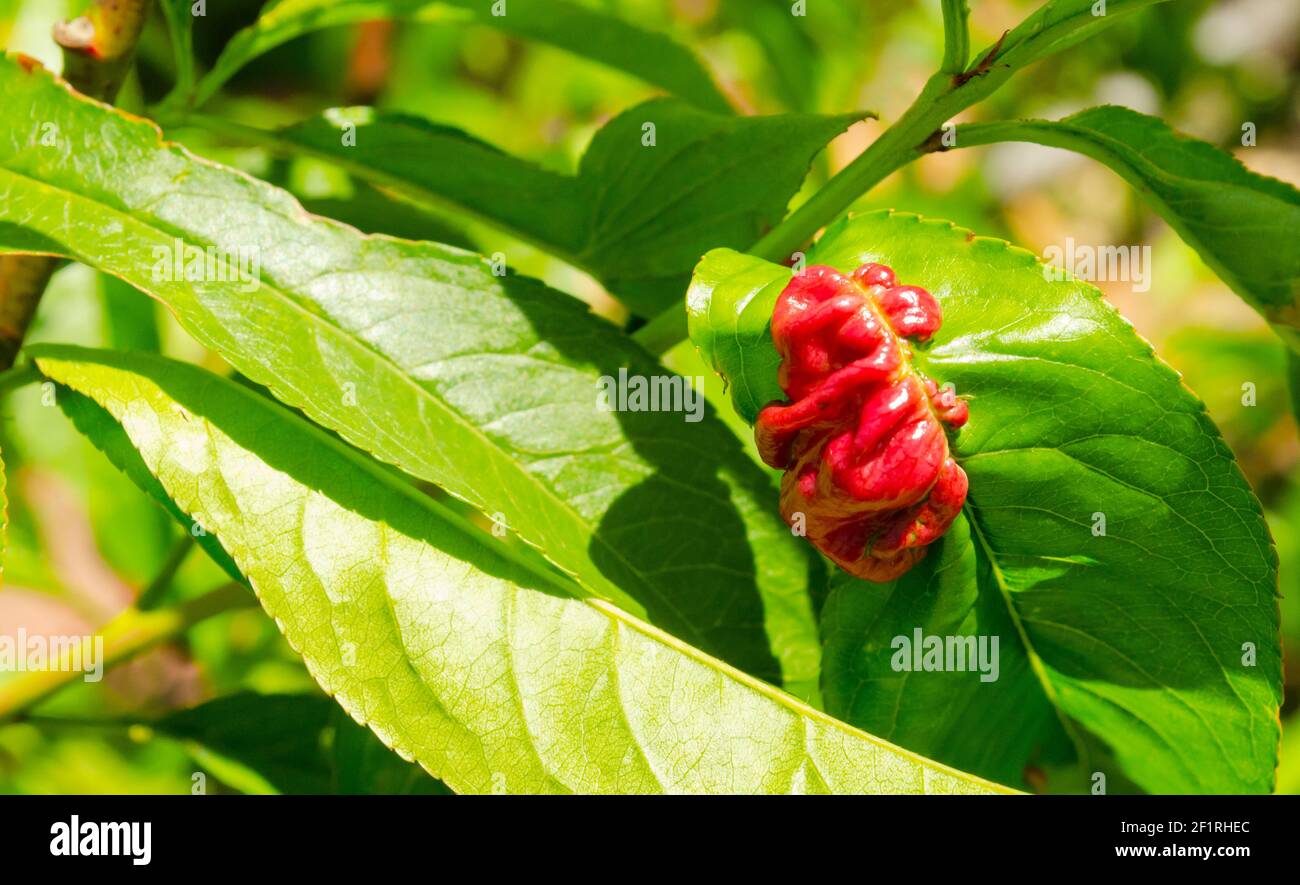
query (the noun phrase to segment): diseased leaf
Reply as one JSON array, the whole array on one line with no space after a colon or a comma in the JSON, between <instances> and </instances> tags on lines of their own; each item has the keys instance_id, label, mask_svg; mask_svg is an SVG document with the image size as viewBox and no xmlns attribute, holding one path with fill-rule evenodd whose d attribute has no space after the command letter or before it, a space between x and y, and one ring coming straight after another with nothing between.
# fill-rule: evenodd
<instances>
[{"instance_id":1,"label":"diseased leaf","mask_svg":"<svg viewBox=\"0 0 1300 885\"><path fill-rule=\"evenodd\" d=\"M160 142L155 127L76 96L45 73L0 63L0 107L36 108L66 136L57 146L40 146L38 127L14 126L0 135L0 251L53 252L121 277L167 304L187 331L280 399L364 450L467 501L538 549L592 592L612 600L746 671L810 693L820 647L807 593L808 554L774 514L769 479L744 453L734 435L709 411L605 411L598 407L601 378L635 377L678 381L611 325L591 316L584 304L524 278L495 275L487 260L453 248L373 236L307 214L284 192Z\"/></svg>"},{"instance_id":2,"label":"diseased leaf","mask_svg":"<svg viewBox=\"0 0 1300 885\"><path fill-rule=\"evenodd\" d=\"M1207 143L1177 133L1160 119L1121 107L1095 107L1057 121L1031 120L973 124L958 127L955 143L960 147L1006 141L1025 141L1074 150L1106 164L1136 188L1144 200L1188 242L1227 284L1266 318L1295 350L1300 350L1300 216L1300 191L1287 183L1248 171L1237 159Z\"/></svg>"},{"instance_id":3,"label":"diseased leaf","mask_svg":"<svg viewBox=\"0 0 1300 885\"><path fill-rule=\"evenodd\" d=\"M700 61L687 49L663 34L644 30L597 9L564 0L509 0L502 15L494 13L492 0L281 0L267 4L257 22L240 31L228 42L211 71L198 82L192 105L203 104L247 62L294 38L319 29L382 19L399 19L415 21L465 21L493 27L517 37L548 44L630 74L706 109L726 114L731 108Z\"/></svg>"},{"instance_id":4,"label":"diseased leaf","mask_svg":"<svg viewBox=\"0 0 1300 885\"><path fill-rule=\"evenodd\" d=\"M596 134L575 176L561 175L509 155L457 129L441 126L409 115L378 112L371 108L338 108L277 133L280 143L341 164L354 174L405 191L415 198L455 205L591 272L640 315L654 315L681 299L693 265L705 250L716 246L746 247L782 218L817 152L863 114L735 117L704 112L674 98L647 101L619 115Z\"/></svg>"},{"instance_id":5,"label":"diseased leaf","mask_svg":"<svg viewBox=\"0 0 1300 885\"><path fill-rule=\"evenodd\" d=\"M930 345L914 349L916 366L970 401L970 422L952 438L952 451L971 480L965 515L910 574L883 586L837 576L821 622L826 640L823 685L828 710L918 751L1011 784L1020 784L1023 765L1052 757L1068 737L1093 771L1106 769L1088 748L1101 740L1130 780L1152 792L1267 792L1274 777L1281 693L1277 558L1258 502L1201 404L1091 285L1048 279L1032 254L940 222L889 212L863 215L831 227L807 258L848 272L867 260L886 263L903 282L929 288L943 308L943 325ZM748 417L773 394L777 361L767 328L776 299L791 270L723 250L704 257L689 298L693 339L736 389L737 408ZM908 672L894 668L895 638L912 638L917 628L926 636L999 637L1000 676L983 683L978 672Z\"/></svg>"},{"instance_id":6,"label":"diseased leaf","mask_svg":"<svg viewBox=\"0 0 1300 885\"><path fill-rule=\"evenodd\" d=\"M323 688L399 753L414 758L458 792L985 792L991 785L921 759L852 729L595 598L574 598L575 585L468 524L338 440L263 397L193 366L141 354L42 346L33 353L41 372L110 411L179 509L202 521L230 551L264 605Z\"/></svg>"}]
</instances>

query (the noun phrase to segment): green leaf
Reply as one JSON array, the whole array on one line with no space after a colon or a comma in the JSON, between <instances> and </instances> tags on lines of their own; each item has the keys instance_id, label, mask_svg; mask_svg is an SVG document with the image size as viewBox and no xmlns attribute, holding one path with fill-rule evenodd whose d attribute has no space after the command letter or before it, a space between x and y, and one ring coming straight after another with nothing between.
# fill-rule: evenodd
<instances>
[{"instance_id":1,"label":"green leaf","mask_svg":"<svg viewBox=\"0 0 1300 885\"><path fill-rule=\"evenodd\" d=\"M331 720L333 704L327 699L308 695L266 695L242 693L212 700L192 708L174 711L148 723L153 731L176 740L197 744L207 753L217 754L221 763L214 772L220 778L233 765L232 785L246 792L304 794L323 794L331 791L331 774L322 735Z\"/></svg>"},{"instance_id":2,"label":"green leaf","mask_svg":"<svg viewBox=\"0 0 1300 885\"><path fill-rule=\"evenodd\" d=\"M1136 13L1166 0L1085 0L1049 0L985 52L977 55L967 70L971 72L988 72L989 79L1004 79L1016 70L1050 55L1067 49Z\"/></svg>"},{"instance_id":3,"label":"green leaf","mask_svg":"<svg viewBox=\"0 0 1300 885\"><path fill-rule=\"evenodd\" d=\"M120 425L111 415L92 400L70 391L60 391L55 400L72 421L77 430L90 440L107 458L109 462L155 501L193 536L196 542L213 561L235 581L243 584L246 580L216 537L209 533L201 523L195 523L180 511L141 459L135 447L123 432Z\"/></svg>"},{"instance_id":4,"label":"green leaf","mask_svg":"<svg viewBox=\"0 0 1300 885\"><path fill-rule=\"evenodd\" d=\"M244 769L246 791L295 794L364 793L373 785L384 786L387 792L437 792L441 786L423 772L391 753L371 732L356 725L350 718L337 716L338 706L326 697L299 694L261 694L246 692L211 700L192 708L174 711L148 723L153 732L200 746L205 752L218 755L222 762ZM230 769L223 765L218 777Z\"/></svg>"},{"instance_id":5,"label":"green leaf","mask_svg":"<svg viewBox=\"0 0 1300 885\"><path fill-rule=\"evenodd\" d=\"M607 412L598 407L599 380L627 374L647 379L670 375L614 327L592 316L585 305L525 278L495 275L487 260L453 248L368 235L308 214L284 192L160 142L154 126L74 95L45 73L0 63L0 109L21 115L35 107L77 146L72 151L40 146L38 127L14 126L0 135L0 251L55 252L110 272L164 302L186 330L276 397L375 456L472 504L529 543L587 588L747 671L810 693L820 648L808 594L808 554L773 512L771 483L716 415L706 409L697 423L681 411ZM194 274L174 272L178 246L227 258L258 259L258 274L238 275L229 264Z\"/></svg>"},{"instance_id":6,"label":"green leaf","mask_svg":"<svg viewBox=\"0 0 1300 885\"><path fill-rule=\"evenodd\" d=\"M494 14L492 0L280 0L267 5L257 22L238 32L225 47L211 71L199 81L191 106L203 104L247 62L294 38L319 29L382 19L421 21L463 21L494 27L519 38L545 43L633 75L708 110L727 114L731 108L700 61L687 49L666 36L636 27L598 10L564 0L507 0L504 15Z\"/></svg>"},{"instance_id":7,"label":"green leaf","mask_svg":"<svg viewBox=\"0 0 1300 885\"><path fill-rule=\"evenodd\" d=\"M278 143L338 163L355 175L401 190L416 199L454 205L592 273L640 315L652 315L679 301L698 256L713 246L746 247L782 218L790 199L799 188L815 155L834 137L865 114L735 117L701 111L675 99L656 99L637 105L615 118L595 135L576 176L557 174L507 154L459 130L408 115L379 112L367 107L335 109L275 134Z\"/></svg>"},{"instance_id":8,"label":"green leaf","mask_svg":"<svg viewBox=\"0 0 1300 885\"><path fill-rule=\"evenodd\" d=\"M722 0L718 8L716 26L743 31L763 49L764 72L772 81L771 91L778 94L784 106L800 110L810 110L818 105L819 76L830 55L816 38L831 39L842 36L843 28L827 27L843 23L847 10L819 3L807 12L824 14L810 21L807 15L791 15L791 3L786 0Z\"/></svg>"},{"instance_id":9,"label":"green leaf","mask_svg":"<svg viewBox=\"0 0 1300 885\"><path fill-rule=\"evenodd\" d=\"M394 750L417 761L458 792L982 792L991 786L877 741L688 646L602 600L574 597L577 588L516 549L474 529L445 507L390 476L380 465L269 400L193 366L141 354L43 346L33 354L41 371L110 411L178 507L206 524L233 556L266 608L322 687Z\"/></svg>"},{"instance_id":10,"label":"green leaf","mask_svg":"<svg viewBox=\"0 0 1300 885\"><path fill-rule=\"evenodd\" d=\"M103 309L104 340L112 349L139 350L150 352L160 352L161 348L157 303L115 276L99 275L100 297Z\"/></svg>"},{"instance_id":11,"label":"green leaf","mask_svg":"<svg viewBox=\"0 0 1300 885\"><path fill-rule=\"evenodd\" d=\"M387 747L370 730L354 721L338 704L332 704L333 743L332 754L334 792L347 795L447 795L452 792L441 782L431 777L420 767L404 760Z\"/></svg>"},{"instance_id":12,"label":"green leaf","mask_svg":"<svg viewBox=\"0 0 1300 885\"><path fill-rule=\"evenodd\" d=\"M1101 765L1088 748L1102 740L1129 780L1153 792L1263 792L1269 790L1276 758L1281 691L1277 559L1259 504L1201 404L1093 288L1078 281L1050 281L1032 254L939 222L889 212L866 214L836 225L817 243L807 261L849 270L868 260L889 264L902 281L932 290L942 307L945 322L931 344L915 351L916 364L939 383L951 383L970 403L970 421L953 439L953 452L971 480L965 515L915 570L889 586L837 578L821 621L826 641L823 684L828 710L924 754L1018 785L1023 765L1052 758L1068 736L1087 765ZM774 302L791 270L723 251L705 256L689 299L695 341L737 390L738 409L748 417L774 388L776 359L767 329ZM1001 676L981 683L976 672L895 672L892 642L920 627L926 635L999 636ZM1257 660L1244 659L1249 642Z\"/></svg>"},{"instance_id":13,"label":"green leaf","mask_svg":"<svg viewBox=\"0 0 1300 885\"><path fill-rule=\"evenodd\" d=\"M1300 191L1284 182L1248 171L1237 159L1207 143L1177 133L1161 120L1121 107L1095 107L1057 121L1028 120L962 125L956 131L956 145L964 147L1006 141L1025 141L1073 150L1106 164L1136 188L1138 192L1234 291L1259 311L1295 349L1300 349L1300 251L1294 247L1300 234Z\"/></svg>"}]
</instances>

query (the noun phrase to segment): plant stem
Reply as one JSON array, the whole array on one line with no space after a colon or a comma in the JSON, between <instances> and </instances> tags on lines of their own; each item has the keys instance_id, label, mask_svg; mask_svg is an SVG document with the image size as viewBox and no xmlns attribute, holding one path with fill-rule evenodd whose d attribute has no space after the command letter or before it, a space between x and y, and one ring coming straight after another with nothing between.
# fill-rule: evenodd
<instances>
[{"instance_id":1,"label":"plant stem","mask_svg":"<svg viewBox=\"0 0 1300 885\"><path fill-rule=\"evenodd\" d=\"M97 635L103 639L103 667L111 667L144 651L204 620L225 612L254 605L256 600L244 585L232 582L173 608L146 612L133 608L127 610L108 623ZM69 649L57 664L44 670L28 672L0 685L0 721L16 716L83 675L85 671L72 669L74 651Z\"/></svg>"},{"instance_id":2,"label":"plant stem","mask_svg":"<svg viewBox=\"0 0 1300 885\"><path fill-rule=\"evenodd\" d=\"M942 8L945 33L944 46L944 54L941 71L948 74L958 74L965 70L969 57L969 34L968 27L969 9L967 0L942 0Z\"/></svg>"},{"instance_id":3,"label":"plant stem","mask_svg":"<svg viewBox=\"0 0 1300 885\"><path fill-rule=\"evenodd\" d=\"M113 101L130 68L135 49L149 11L150 0L97 0L82 16L56 25L53 34L55 41L62 48L64 61L63 78L83 94L105 101Z\"/></svg>"},{"instance_id":4,"label":"plant stem","mask_svg":"<svg viewBox=\"0 0 1300 885\"><path fill-rule=\"evenodd\" d=\"M853 202L893 172L901 168L924 152L918 149L947 118L935 114L936 104L927 88L909 109L871 145L796 210L757 242L749 251L753 255L772 261L784 261L814 236L816 232L851 206Z\"/></svg>"},{"instance_id":5,"label":"plant stem","mask_svg":"<svg viewBox=\"0 0 1300 885\"><path fill-rule=\"evenodd\" d=\"M978 61L959 73L941 71L932 76L906 112L860 155L831 178L829 182L749 249L750 254L772 261L786 261L821 229L850 207L852 203L885 178L922 155L941 149L939 138L945 124L962 111L991 94L1010 76L1011 68L996 62L1006 33ZM660 355L686 335L685 306L679 303L651 320L632 337L652 352Z\"/></svg>"},{"instance_id":6,"label":"plant stem","mask_svg":"<svg viewBox=\"0 0 1300 885\"><path fill-rule=\"evenodd\" d=\"M151 0L97 0L83 16L55 25L53 37L63 50L64 66L63 77L78 91L93 98L111 102L116 96L130 68L135 48L147 16ZM13 365L47 284L58 264L58 259L39 255L12 254L0 256L0 370Z\"/></svg>"},{"instance_id":7,"label":"plant stem","mask_svg":"<svg viewBox=\"0 0 1300 885\"><path fill-rule=\"evenodd\" d=\"M927 84L910 108L871 145L810 198L750 248L748 253L772 261L786 261L824 226L850 207L853 202L889 175L930 150L929 142L950 116L983 95L973 95L965 101L966 93L982 92L957 83L952 76L937 73ZM685 304L678 304L656 316L631 337L652 353L661 355L687 335Z\"/></svg>"},{"instance_id":8,"label":"plant stem","mask_svg":"<svg viewBox=\"0 0 1300 885\"><path fill-rule=\"evenodd\" d=\"M191 94L195 82L195 68L193 50L193 24L191 10L188 4L177 4L169 2L160 3L166 21L172 45L176 70L176 80L173 86L173 92L182 95Z\"/></svg>"},{"instance_id":9,"label":"plant stem","mask_svg":"<svg viewBox=\"0 0 1300 885\"><path fill-rule=\"evenodd\" d=\"M156 608L170 586L177 572L195 545L195 538L187 532L176 542L158 573L150 583L141 593L136 602L136 608L141 611L149 611Z\"/></svg>"},{"instance_id":10,"label":"plant stem","mask_svg":"<svg viewBox=\"0 0 1300 885\"><path fill-rule=\"evenodd\" d=\"M0 372L0 396L38 380L43 377L33 364L28 363L13 367ZM0 282L4 282L1 277Z\"/></svg>"},{"instance_id":11,"label":"plant stem","mask_svg":"<svg viewBox=\"0 0 1300 885\"><path fill-rule=\"evenodd\" d=\"M25 334L33 318L41 296L58 263L57 259L46 256L18 254L0 255L0 369L8 369L13 365L21 348Z\"/></svg>"},{"instance_id":12,"label":"plant stem","mask_svg":"<svg viewBox=\"0 0 1300 885\"><path fill-rule=\"evenodd\" d=\"M666 352L687 336L687 320L684 303L659 313L630 336L644 348L653 354L660 355Z\"/></svg>"}]
</instances>

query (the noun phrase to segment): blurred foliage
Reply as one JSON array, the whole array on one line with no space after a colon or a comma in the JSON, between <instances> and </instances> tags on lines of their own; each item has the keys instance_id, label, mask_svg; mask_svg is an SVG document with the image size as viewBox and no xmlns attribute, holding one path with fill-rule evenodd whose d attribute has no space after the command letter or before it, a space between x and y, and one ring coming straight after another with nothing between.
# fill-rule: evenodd
<instances>
[{"instance_id":1,"label":"blurred foliage","mask_svg":"<svg viewBox=\"0 0 1300 885\"><path fill-rule=\"evenodd\" d=\"M1106 295L1205 403L1266 507L1281 559L1284 637L1288 664L1280 790L1300 793L1300 445L1288 395L1284 350L1269 330L1116 176L1087 159L1045 147L1005 144L927 156L859 199L856 209L893 207L941 217L1037 251L1066 243L1150 245L1153 259L1149 291L1125 281L1099 284ZM374 23L320 32L288 43L247 66L206 109L208 114L266 128L289 125L331 106L365 103L449 124L557 171L572 172L594 131L620 111L655 94L646 84L553 49L525 44L476 25ZM961 118L1055 117L1106 101L1161 116L1173 126L1231 150L1253 170L1300 184L1300 0L1181 0L1152 8L1080 46L1038 64ZM876 110L882 119L855 124L815 162L804 195L855 156L909 104L942 55L939 0L818 0L798 19L785 0L589 0L632 21L670 33L697 50L741 112ZM17 616L100 625L153 577L182 531L73 430L36 386L7 397L0 434L9 473L10 521L0 628ZM316 693L304 668L259 609L216 618L95 684L77 684L40 708L47 716L133 720L239 691ZM590 277L479 223L418 208L317 161L287 160L223 134L188 128L167 133L203 154L289 188L313 210L370 230L508 253L513 267L587 300L597 312L621 322L627 315ZM24 723L0 727L0 792L186 792L197 763L184 745L140 729ZM30 339L151 349L223 369L142 296L72 265L57 274ZM0 41L58 68L50 26L83 5L76 0L0 0ZM173 61L162 16L154 16L141 43L136 74L122 103L138 111L161 99L172 83ZM260 0L222 0L196 22L194 40L200 73L209 67L230 35L255 18ZM1039 4L1033 0L985 0L971 9L972 49L986 47ZM183 563L171 593L197 594L224 580L218 568L195 552ZM668 355L669 365L690 374L709 374L685 344ZM1246 122L1256 127L1256 146L1240 146ZM709 397L724 402L718 381L708 377Z\"/></svg>"}]
</instances>

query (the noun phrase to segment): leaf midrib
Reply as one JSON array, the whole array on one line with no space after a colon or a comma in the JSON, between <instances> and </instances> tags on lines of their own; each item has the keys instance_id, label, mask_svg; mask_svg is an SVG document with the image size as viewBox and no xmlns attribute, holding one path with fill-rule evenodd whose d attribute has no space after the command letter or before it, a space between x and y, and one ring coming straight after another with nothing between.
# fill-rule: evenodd
<instances>
[{"instance_id":1,"label":"leaf midrib","mask_svg":"<svg viewBox=\"0 0 1300 885\"><path fill-rule=\"evenodd\" d=\"M1044 694L1075 749L1081 770L1086 770L1089 754L1085 743L1061 705L1054 685L1048 676L1045 665L1030 639L1012 599L1010 589L995 552L979 525L976 505L970 492L963 506L972 534L988 562L996 584L1010 618L1017 632L1032 670Z\"/></svg>"}]
</instances>

